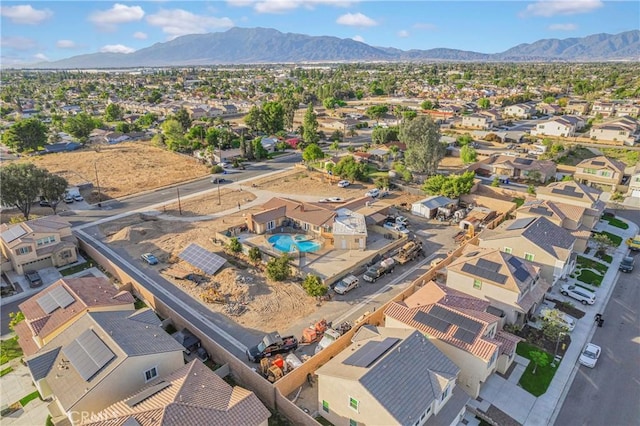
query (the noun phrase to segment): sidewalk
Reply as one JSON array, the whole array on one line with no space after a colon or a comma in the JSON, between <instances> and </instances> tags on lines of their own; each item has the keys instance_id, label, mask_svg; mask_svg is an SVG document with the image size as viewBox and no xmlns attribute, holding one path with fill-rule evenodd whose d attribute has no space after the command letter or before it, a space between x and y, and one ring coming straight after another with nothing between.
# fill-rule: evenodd
<instances>
[{"instance_id":1,"label":"sidewalk","mask_svg":"<svg viewBox=\"0 0 640 426\"><path fill-rule=\"evenodd\" d=\"M31 380L31 376L27 367L22 364L19 358L2 365L2 368L12 367L13 371L3 376L1 380L0 405L7 406L17 402L26 396L37 390ZM47 406L49 403L38 398L35 398L27 404L24 408L6 416L3 416L0 422L3 425L44 425L49 413Z\"/></svg>"}]
</instances>

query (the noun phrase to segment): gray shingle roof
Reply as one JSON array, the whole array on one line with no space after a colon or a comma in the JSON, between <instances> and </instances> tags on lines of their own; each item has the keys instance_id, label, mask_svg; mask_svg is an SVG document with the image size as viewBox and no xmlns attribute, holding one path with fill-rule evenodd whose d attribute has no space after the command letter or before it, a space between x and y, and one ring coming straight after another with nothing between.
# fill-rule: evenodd
<instances>
[{"instance_id":1,"label":"gray shingle roof","mask_svg":"<svg viewBox=\"0 0 640 426\"><path fill-rule=\"evenodd\" d=\"M556 250L556 248L570 249L576 240L574 236L566 230L556 225L544 217L539 217L525 229L522 235L530 241L554 256L560 258L560 254Z\"/></svg>"},{"instance_id":2,"label":"gray shingle roof","mask_svg":"<svg viewBox=\"0 0 640 426\"><path fill-rule=\"evenodd\" d=\"M450 380L456 377L460 369L442 353L424 336L419 331L415 331L391 350L366 373L361 377L360 382L400 424L412 424L416 422L427 406L440 396L443 390L437 376Z\"/></svg>"},{"instance_id":3,"label":"gray shingle roof","mask_svg":"<svg viewBox=\"0 0 640 426\"><path fill-rule=\"evenodd\" d=\"M36 381L40 380L46 377L54 364L59 352L61 348L57 347L52 350L45 352L38 356L27 360L26 363L31 372L32 377Z\"/></svg>"}]
</instances>

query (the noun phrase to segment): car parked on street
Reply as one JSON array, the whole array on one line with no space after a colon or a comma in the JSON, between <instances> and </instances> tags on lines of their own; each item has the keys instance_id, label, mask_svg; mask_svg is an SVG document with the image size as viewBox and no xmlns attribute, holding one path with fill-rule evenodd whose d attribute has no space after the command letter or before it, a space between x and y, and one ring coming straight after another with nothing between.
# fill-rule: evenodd
<instances>
[{"instance_id":1,"label":"car parked on street","mask_svg":"<svg viewBox=\"0 0 640 426\"><path fill-rule=\"evenodd\" d=\"M74 194L73 197L74 201L76 201L80 202L84 201L84 198L78 193L79 194Z\"/></svg>"},{"instance_id":2,"label":"car parked on street","mask_svg":"<svg viewBox=\"0 0 640 426\"><path fill-rule=\"evenodd\" d=\"M215 177L211 179L211 182L215 184L224 183L228 182L227 179L216 177Z\"/></svg>"},{"instance_id":3,"label":"car parked on street","mask_svg":"<svg viewBox=\"0 0 640 426\"><path fill-rule=\"evenodd\" d=\"M573 285L568 285L566 284L561 287L560 293L564 295L575 299L579 301L584 305L591 305L595 303L596 297L595 293L591 292L591 291L584 288Z\"/></svg>"},{"instance_id":4,"label":"car parked on street","mask_svg":"<svg viewBox=\"0 0 640 426\"><path fill-rule=\"evenodd\" d=\"M337 186L343 188L348 187L350 184L350 182L346 180L342 180L338 182Z\"/></svg>"},{"instance_id":5,"label":"car parked on street","mask_svg":"<svg viewBox=\"0 0 640 426\"><path fill-rule=\"evenodd\" d=\"M628 257L624 257L619 267L619 270L623 272L632 272L634 268L635 259L633 257L627 256Z\"/></svg>"},{"instance_id":6,"label":"car parked on street","mask_svg":"<svg viewBox=\"0 0 640 426\"><path fill-rule=\"evenodd\" d=\"M141 255L141 257L144 261L150 265L155 265L159 263L158 259L151 253L145 253Z\"/></svg>"},{"instance_id":7,"label":"car parked on street","mask_svg":"<svg viewBox=\"0 0 640 426\"><path fill-rule=\"evenodd\" d=\"M594 368L601 353L601 347L592 343L588 343L582 352L579 358L579 362L583 365L590 368Z\"/></svg>"},{"instance_id":8,"label":"car parked on street","mask_svg":"<svg viewBox=\"0 0 640 426\"><path fill-rule=\"evenodd\" d=\"M355 288L359 287L359 279L353 275L349 275L341 280L335 285L334 290L337 294L343 295Z\"/></svg>"}]
</instances>

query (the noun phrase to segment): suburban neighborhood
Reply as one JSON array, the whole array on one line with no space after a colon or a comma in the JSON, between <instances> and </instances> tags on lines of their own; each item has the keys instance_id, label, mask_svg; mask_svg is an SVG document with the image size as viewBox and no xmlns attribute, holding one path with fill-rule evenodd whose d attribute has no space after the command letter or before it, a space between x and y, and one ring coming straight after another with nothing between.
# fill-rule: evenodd
<instances>
[{"instance_id":1,"label":"suburban neighborhood","mask_svg":"<svg viewBox=\"0 0 640 426\"><path fill-rule=\"evenodd\" d=\"M640 231L640 76L638 62L495 62L474 60L432 62L346 61L201 65L71 68L4 68L0 81L0 155L1 411L2 425L410 425L492 425L635 424L639 419L637 338ZM583 421L584 410L603 411L598 418Z\"/></svg>"}]
</instances>

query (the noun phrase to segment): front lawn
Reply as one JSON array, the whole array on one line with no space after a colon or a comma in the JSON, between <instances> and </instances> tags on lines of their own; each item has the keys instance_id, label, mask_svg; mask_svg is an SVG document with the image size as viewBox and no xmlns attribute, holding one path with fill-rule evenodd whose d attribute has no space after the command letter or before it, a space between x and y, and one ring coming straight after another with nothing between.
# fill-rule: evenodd
<instances>
[{"instance_id":1,"label":"front lawn","mask_svg":"<svg viewBox=\"0 0 640 426\"><path fill-rule=\"evenodd\" d=\"M517 208L521 207L524 204L525 200L524 198L515 198L511 200L513 201L512 202L516 203Z\"/></svg>"},{"instance_id":2,"label":"front lawn","mask_svg":"<svg viewBox=\"0 0 640 426\"><path fill-rule=\"evenodd\" d=\"M34 391L34 392L20 399L20 404L24 407L31 401L37 398L41 398L39 393L38 391Z\"/></svg>"},{"instance_id":3,"label":"front lawn","mask_svg":"<svg viewBox=\"0 0 640 426\"><path fill-rule=\"evenodd\" d=\"M93 261L89 261L63 269L59 271L62 276L68 276L90 268L94 266Z\"/></svg>"},{"instance_id":4,"label":"front lawn","mask_svg":"<svg viewBox=\"0 0 640 426\"><path fill-rule=\"evenodd\" d=\"M11 367L7 367L7 368L0 370L0 377L1 377L13 371L13 368Z\"/></svg>"},{"instance_id":5,"label":"front lawn","mask_svg":"<svg viewBox=\"0 0 640 426\"><path fill-rule=\"evenodd\" d=\"M6 363L11 360L22 356L23 352L21 348L18 344L18 340L17 336L10 339L0 341L0 365Z\"/></svg>"},{"instance_id":6,"label":"front lawn","mask_svg":"<svg viewBox=\"0 0 640 426\"><path fill-rule=\"evenodd\" d=\"M605 235L614 243L615 246L619 246L622 242L622 237L615 235L605 231L603 231L599 233Z\"/></svg>"},{"instance_id":7,"label":"front lawn","mask_svg":"<svg viewBox=\"0 0 640 426\"><path fill-rule=\"evenodd\" d=\"M613 258L611 255L604 253L597 253L595 256L604 261L610 264L612 262Z\"/></svg>"},{"instance_id":8,"label":"front lawn","mask_svg":"<svg viewBox=\"0 0 640 426\"><path fill-rule=\"evenodd\" d=\"M625 222L619 219L618 219L614 216L603 216L601 219L608 222L610 224L609 225L625 230L629 228L629 225Z\"/></svg>"},{"instance_id":9,"label":"front lawn","mask_svg":"<svg viewBox=\"0 0 640 426\"><path fill-rule=\"evenodd\" d=\"M519 382L519 385L528 392L537 397L545 393L549 386L557 370L558 366L552 367L553 357L551 353L544 351L538 347L525 342L520 342L517 346L516 351L519 355L531 360L530 353L532 351L539 351L544 352L548 355L549 363L546 367L538 366L535 374L532 373L535 365L533 362L530 362L522 376Z\"/></svg>"},{"instance_id":10,"label":"front lawn","mask_svg":"<svg viewBox=\"0 0 640 426\"><path fill-rule=\"evenodd\" d=\"M578 267L583 268L593 269L601 273L601 274L605 274L609 267L605 265L592 259L587 258L583 256L577 256L577 261Z\"/></svg>"},{"instance_id":11,"label":"front lawn","mask_svg":"<svg viewBox=\"0 0 640 426\"><path fill-rule=\"evenodd\" d=\"M591 270L587 269L583 269L576 279L582 282L588 284L598 287L600 286L603 278L603 276L596 273Z\"/></svg>"}]
</instances>

